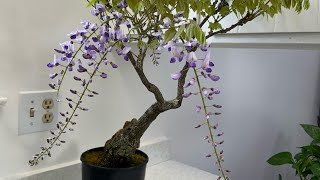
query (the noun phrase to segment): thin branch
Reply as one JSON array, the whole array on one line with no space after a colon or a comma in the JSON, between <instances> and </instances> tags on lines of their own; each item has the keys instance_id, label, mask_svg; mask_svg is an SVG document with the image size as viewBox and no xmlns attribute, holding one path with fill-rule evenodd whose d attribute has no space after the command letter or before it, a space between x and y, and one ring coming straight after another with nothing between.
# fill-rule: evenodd
<instances>
[{"instance_id":1,"label":"thin branch","mask_svg":"<svg viewBox=\"0 0 320 180\"><path fill-rule=\"evenodd\" d=\"M219 13L221 9L225 6L227 2L223 0L221 1L220 2L217 9L215 10L214 14L210 15L212 16L208 15L206 16L199 25L201 28L209 19L209 18L214 16ZM218 1L216 1L211 5L214 9Z\"/></svg>"},{"instance_id":2,"label":"thin branch","mask_svg":"<svg viewBox=\"0 0 320 180\"><path fill-rule=\"evenodd\" d=\"M161 108L163 112L164 111L171 109L176 109L180 107L182 103L183 99L184 89L183 85L184 86L187 74L189 70L189 66L187 62L182 69L181 71L181 75L178 81L177 90L177 94L176 98L169 101L166 101Z\"/></svg>"},{"instance_id":3,"label":"thin branch","mask_svg":"<svg viewBox=\"0 0 320 180\"><path fill-rule=\"evenodd\" d=\"M206 36L206 40L207 39L217 34L221 34L226 33L230 31L235 28L235 27L244 25L245 24L250 21L251 21L260 15L261 15L261 11L257 11L259 12L253 14L249 12L242 18L236 23L227 28L219 30L220 31L212 32L214 31L208 32L210 33Z\"/></svg>"}]
</instances>

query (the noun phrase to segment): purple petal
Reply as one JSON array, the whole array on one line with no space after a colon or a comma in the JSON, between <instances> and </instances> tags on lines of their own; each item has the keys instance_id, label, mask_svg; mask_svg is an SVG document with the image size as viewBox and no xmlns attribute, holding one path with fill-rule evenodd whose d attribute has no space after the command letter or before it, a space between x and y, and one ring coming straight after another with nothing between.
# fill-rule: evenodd
<instances>
[{"instance_id":1,"label":"purple petal","mask_svg":"<svg viewBox=\"0 0 320 180\"><path fill-rule=\"evenodd\" d=\"M53 62L52 64L51 62L47 64L47 67L52 68L55 66Z\"/></svg>"},{"instance_id":2,"label":"purple petal","mask_svg":"<svg viewBox=\"0 0 320 180\"><path fill-rule=\"evenodd\" d=\"M208 75L211 80L213 81L217 81L221 78L220 77L215 75L209 75L211 74Z\"/></svg>"},{"instance_id":3,"label":"purple petal","mask_svg":"<svg viewBox=\"0 0 320 180\"><path fill-rule=\"evenodd\" d=\"M170 63L175 63L176 61L176 57L172 57L170 60Z\"/></svg>"},{"instance_id":4,"label":"purple petal","mask_svg":"<svg viewBox=\"0 0 320 180\"><path fill-rule=\"evenodd\" d=\"M220 94L220 90L216 89L214 92L214 94Z\"/></svg>"},{"instance_id":5,"label":"purple petal","mask_svg":"<svg viewBox=\"0 0 320 180\"><path fill-rule=\"evenodd\" d=\"M192 84L188 83L184 83L186 84L182 87L186 88L190 86Z\"/></svg>"},{"instance_id":6,"label":"purple petal","mask_svg":"<svg viewBox=\"0 0 320 180\"><path fill-rule=\"evenodd\" d=\"M100 40L96 37L92 37L93 42L98 42Z\"/></svg>"},{"instance_id":7,"label":"purple petal","mask_svg":"<svg viewBox=\"0 0 320 180\"><path fill-rule=\"evenodd\" d=\"M202 109L201 106L196 106L196 111L198 114L201 110Z\"/></svg>"},{"instance_id":8,"label":"purple petal","mask_svg":"<svg viewBox=\"0 0 320 180\"><path fill-rule=\"evenodd\" d=\"M107 74L103 73L102 72L100 76L105 79L106 77L107 79Z\"/></svg>"},{"instance_id":9,"label":"purple petal","mask_svg":"<svg viewBox=\"0 0 320 180\"><path fill-rule=\"evenodd\" d=\"M101 14L101 12L105 12L106 10L104 5L99 3L96 4L96 8Z\"/></svg>"},{"instance_id":10,"label":"purple petal","mask_svg":"<svg viewBox=\"0 0 320 180\"><path fill-rule=\"evenodd\" d=\"M112 62L110 62L111 66L114 68L118 68L118 65L117 65Z\"/></svg>"},{"instance_id":11,"label":"purple petal","mask_svg":"<svg viewBox=\"0 0 320 180\"><path fill-rule=\"evenodd\" d=\"M219 105L214 104L213 107L218 108L223 108L221 107L223 106Z\"/></svg>"},{"instance_id":12,"label":"purple petal","mask_svg":"<svg viewBox=\"0 0 320 180\"><path fill-rule=\"evenodd\" d=\"M201 68L205 70L206 69L209 67L210 56L210 52L207 52L201 66Z\"/></svg>"},{"instance_id":13,"label":"purple petal","mask_svg":"<svg viewBox=\"0 0 320 180\"><path fill-rule=\"evenodd\" d=\"M50 88L55 89L55 85L56 86L54 83L50 83L49 86Z\"/></svg>"},{"instance_id":14,"label":"purple petal","mask_svg":"<svg viewBox=\"0 0 320 180\"><path fill-rule=\"evenodd\" d=\"M83 73L81 72L86 72L88 70L81 65L79 65L77 70L79 71L77 72Z\"/></svg>"},{"instance_id":15,"label":"purple petal","mask_svg":"<svg viewBox=\"0 0 320 180\"><path fill-rule=\"evenodd\" d=\"M208 91L207 88L202 88L202 92L204 96L207 96L208 95Z\"/></svg>"},{"instance_id":16,"label":"purple petal","mask_svg":"<svg viewBox=\"0 0 320 180\"><path fill-rule=\"evenodd\" d=\"M74 80L78 81L82 81L80 80L82 79L76 76L74 76Z\"/></svg>"},{"instance_id":17,"label":"purple petal","mask_svg":"<svg viewBox=\"0 0 320 180\"><path fill-rule=\"evenodd\" d=\"M54 49L57 53L64 54L66 52L61 50L56 49Z\"/></svg>"},{"instance_id":18,"label":"purple petal","mask_svg":"<svg viewBox=\"0 0 320 180\"><path fill-rule=\"evenodd\" d=\"M88 29L90 25L90 22L84 20L84 21L81 22L82 25L84 29Z\"/></svg>"},{"instance_id":19,"label":"purple petal","mask_svg":"<svg viewBox=\"0 0 320 180\"><path fill-rule=\"evenodd\" d=\"M186 93L182 95L184 97L182 98L187 98L193 94L190 92L188 93Z\"/></svg>"},{"instance_id":20,"label":"purple petal","mask_svg":"<svg viewBox=\"0 0 320 180\"><path fill-rule=\"evenodd\" d=\"M122 51L121 50L122 54L127 54L131 49L131 47L124 47Z\"/></svg>"},{"instance_id":21,"label":"purple petal","mask_svg":"<svg viewBox=\"0 0 320 180\"><path fill-rule=\"evenodd\" d=\"M78 31L74 31L69 34L67 35L71 38L69 39L76 39L79 34Z\"/></svg>"},{"instance_id":22,"label":"purple petal","mask_svg":"<svg viewBox=\"0 0 320 180\"><path fill-rule=\"evenodd\" d=\"M193 85L195 82L195 78L193 78L190 80L190 84Z\"/></svg>"},{"instance_id":23,"label":"purple petal","mask_svg":"<svg viewBox=\"0 0 320 180\"><path fill-rule=\"evenodd\" d=\"M49 76L52 80L53 79L59 74L55 73L52 73L54 74L49 74Z\"/></svg>"},{"instance_id":24,"label":"purple petal","mask_svg":"<svg viewBox=\"0 0 320 180\"><path fill-rule=\"evenodd\" d=\"M125 55L124 58L125 61L128 61L129 60L128 56Z\"/></svg>"},{"instance_id":25,"label":"purple petal","mask_svg":"<svg viewBox=\"0 0 320 180\"><path fill-rule=\"evenodd\" d=\"M108 60L106 59L103 61L106 66L108 64Z\"/></svg>"},{"instance_id":26,"label":"purple petal","mask_svg":"<svg viewBox=\"0 0 320 180\"><path fill-rule=\"evenodd\" d=\"M212 69L210 68L206 68L206 72L209 73L213 72L212 71Z\"/></svg>"},{"instance_id":27,"label":"purple petal","mask_svg":"<svg viewBox=\"0 0 320 180\"><path fill-rule=\"evenodd\" d=\"M178 73L172 74L171 77L173 80L177 80L181 77L181 73L180 72Z\"/></svg>"},{"instance_id":28,"label":"purple petal","mask_svg":"<svg viewBox=\"0 0 320 180\"><path fill-rule=\"evenodd\" d=\"M77 94L77 91L75 90L70 89L70 92L73 94Z\"/></svg>"},{"instance_id":29,"label":"purple petal","mask_svg":"<svg viewBox=\"0 0 320 180\"><path fill-rule=\"evenodd\" d=\"M189 67L194 68L196 67L196 63L194 62L190 62L192 63L188 63Z\"/></svg>"},{"instance_id":30,"label":"purple petal","mask_svg":"<svg viewBox=\"0 0 320 180\"><path fill-rule=\"evenodd\" d=\"M86 54L84 54L82 55L84 59L92 59L92 56L88 53Z\"/></svg>"}]
</instances>

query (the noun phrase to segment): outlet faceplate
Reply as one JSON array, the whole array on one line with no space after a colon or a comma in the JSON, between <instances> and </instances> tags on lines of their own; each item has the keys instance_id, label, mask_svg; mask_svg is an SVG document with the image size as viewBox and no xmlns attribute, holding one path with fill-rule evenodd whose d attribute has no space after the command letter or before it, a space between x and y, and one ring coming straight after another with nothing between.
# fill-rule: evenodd
<instances>
[{"instance_id":1,"label":"outlet faceplate","mask_svg":"<svg viewBox=\"0 0 320 180\"><path fill-rule=\"evenodd\" d=\"M19 92L19 112L18 133L19 135L55 129L57 128L56 126L58 114L58 102L56 101L57 97L56 91L49 90L51 91L39 91Z\"/></svg>"}]
</instances>

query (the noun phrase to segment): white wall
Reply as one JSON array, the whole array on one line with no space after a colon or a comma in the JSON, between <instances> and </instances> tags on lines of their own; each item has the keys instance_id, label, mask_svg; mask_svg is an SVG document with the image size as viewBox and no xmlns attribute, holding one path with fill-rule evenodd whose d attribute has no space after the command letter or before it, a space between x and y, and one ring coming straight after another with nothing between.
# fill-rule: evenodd
<instances>
[{"instance_id":1,"label":"white wall","mask_svg":"<svg viewBox=\"0 0 320 180\"><path fill-rule=\"evenodd\" d=\"M46 90L48 81L46 63L52 59L52 49L67 38L66 34L78 27L81 19L86 16L85 4L75 0L44 1L30 0L24 1L2 2L0 9L0 20L1 24L0 33L0 95L9 97L9 101L6 106L0 109L0 141L1 145L0 154L0 177L11 175L78 159L81 152L89 148L103 145L104 141L123 125L123 122L133 117L138 117L153 101L153 97L144 89L130 66L121 60L119 71L110 71L108 80L94 84L97 91L101 92L101 96L87 102L90 112L81 114L75 132L66 136L67 145L52 151L53 157L49 160L45 160L37 167L29 168L27 162L33 154L39 151L39 147L45 144L46 132L21 136L17 135L18 92L28 90ZM241 49L214 49L212 54L216 63L216 71L222 78L220 82L215 85L221 89L222 93L217 99L217 103L223 104L223 114L219 119L226 134L224 138L225 142L226 166L232 171L231 176L235 180L262 179L268 180L274 178L278 170L267 165L265 161L271 154L283 150L292 150L308 141L297 124L305 122L314 123L320 101L317 93L319 86L319 52L313 51ZM193 129L199 122L199 116L194 113L194 104L200 101L196 97L184 102L181 109L162 114L157 121L150 128L143 139L144 142L160 136L167 135L174 140L173 151L175 159L214 173L211 161L203 157L210 151L208 145L201 140L208 132L204 129ZM176 72L176 68L168 65L169 58L168 54L164 54L158 68L154 67L150 61L146 66L151 68L146 73L152 76L151 80L158 83L168 99L174 97L175 93L171 87L177 83L169 78L171 72Z\"/></svg>"},{"instance_id":2,"label":"white wall","mask_svg":"<svg viewBox=\"0 0 320 180\"><path fill-rule=\"evenodd\" d=\"M217 97L215 103L223 104L222 115L216 119L222 124L221 129L225 132L223 149L225 150L225 166L231 170L231 179L240 180L265 180L276 179L278 172L288 173L286 179L294 179L294 173L291 169L287 172L289 167L279 168L270 166L265 162L272 154L282 151L296 151L298 147L309 143L310 141L298 124L305 123L316 124L316 118L319 109L320 57L319 51L315 51L260 49L213 49L212 53L216 67L216 71L222 78L215 86L221 89L221 95ZM195 108L188 101L199 103L198 97L189 100L185 101L182 109L175 114L169 113L167 117L172 120L170 135L174 137L175 143L173 149L175 158L181 161L211 172L216 172L212 166L212 162L203 156L211 151L205 143L200 140L207 135L206 131L192 129L192 125L196 125L200 119L198 115L184 112L194 112ZM177 130L177 128L184 129L184 132Z\"/></svg>"}]
</instances>

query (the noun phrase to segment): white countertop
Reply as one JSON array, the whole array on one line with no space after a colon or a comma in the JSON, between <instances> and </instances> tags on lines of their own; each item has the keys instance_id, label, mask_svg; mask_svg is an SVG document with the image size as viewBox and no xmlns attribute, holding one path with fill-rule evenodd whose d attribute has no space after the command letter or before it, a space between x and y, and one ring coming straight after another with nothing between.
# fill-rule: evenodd
<instances>
[{"instance_id":1,"label":"white countertop","mask_svg":"<svg viewBox=\"0 0 320 180\"><path fill-rule=\"evenodd\" d=\"M145 144L141 149L148 154L149 160L146 171L146 175L145 180L217 180L218 176L209 173L201 170L179 162L172 160L170 156L170 141L166 138L161 138L159 139L153 140L153 142ZM78 160L69 162L36 170L3 178L0 177L0 180L81 180L81 162Z\"/></svg>"},{"instance_id":2,"label":"white countertop","mask_svg":"<svg viewBox=\"0 0 320 180\"><path fill-rule=\"evenodd\" d=\"M147 168L146 172L146 176L145 180L217 180L218 176L212 174L193 167L172 160L168 160L168 161L163 162Z\"/></svg>"}]
</instances>

